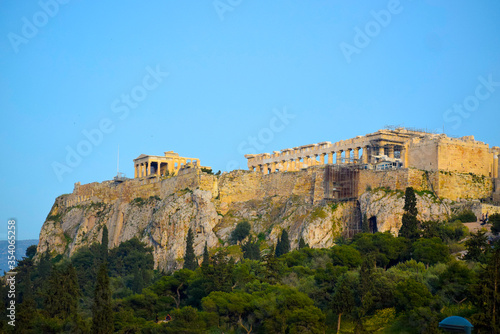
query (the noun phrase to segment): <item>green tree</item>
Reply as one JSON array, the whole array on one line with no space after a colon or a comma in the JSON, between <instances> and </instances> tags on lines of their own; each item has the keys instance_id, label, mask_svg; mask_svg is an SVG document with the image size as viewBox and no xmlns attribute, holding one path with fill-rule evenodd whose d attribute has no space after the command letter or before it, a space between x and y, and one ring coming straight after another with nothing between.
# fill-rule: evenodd
<instances>
[{"instance_id":1,"label":"green tree","mask_svg":"<svg viewBox=\"0 0 500 334\"><path fill-rule=\"evenodd\" d=\"M333 265L344 266L351 268L355 268L359 266L362 262L362 258L360 253L357 249L350 245L340 245L332 247L330 255L332 259Z\"/></svg>"},{"instance_id":2,"label":"green tree","mask_svg":"<svg viewBox=\"0 0 500 334\"><path fill-rule=\"evenodd\" d=\"M436 238L428 239L423 238L414 242L413 247L413 258L417 261L422 262L428 266L440 262L444 263L448 262L450 257L449 252L449 248L444 244L440 238L434 237Z\"/></svg>"},{"instance_id":3,"label":"green tree","mask_svg":"<svg viewBox=\"0 0 500 334\"><path fill-rule=\"evenodd\" d=\"M134 268L133 278L132 287L132 291L135 293L141 293L144 287L144 280L142 272L138 265L137 264Z\"/></svg>"},{"instance_id":4,"label":"green tree","mask_svg":"<svg viewBox=\"0 0 500 334\"><path fill-rule=\"evenodd\" d=\"M278 257L289 252L290 250L290 243L288 235L288 232L285 230L283 230L281 236L278 240L276 247L275 254L276 257Z\"/></svg>"},{"instance_id":5,"label":"green tree","mask_svg":"<svg viewBox=\"0 0 500 334\"><path fill-rule=\"evenodd\" d=\"M37 251L37 245L32 245L27 248L25 253L27 258L32 259L36 255Z\"/></svg>"},{"instance_id":6,"label":"green tree","mask_svg":"<svg viewBox=\"0 0 500 334\"><path fill-rule=\"evenodd\" d=\"M205 296L214 291L224 291L228 292L232 290L234 282L233 272L235 263L233 259L228 256L227 250L223 249L214 254L210 265L206 267L202 267L203 284Z\"/></svg>"},{"instance_id":7,"label":"green tree","mask_svg":"<svg viewBox=\"0 0 500 334\"><path fill-rule=\"evenodd\" d=\"M417 216L418 212L417 208L416 206L417 202L414 190L412 187L407 187L405 191L405 202L403 210L413 216Z\"/></svg>"},{"instance_id":8,"label":"green tree","mask_svg":"<svg viewBox=\"0 0 500 334\"><path fill-rule=\"evenodd\" d=\"M446 270L439 275L439 279L438 290L440 295L448 302L459 304L467 299L470 285L474 283L476 278L474 271L470 269L461 261L453 261L447 266Z\"/></svg>"},{"instance_id":9,"label":"green tree","mask_svg":"<svg viewBox=\"0 0 500 334\"><path fill-rule=\"evenodd\" d=\"M362 224L362 232L365 233L369 233L370 231L369 222L366 214L363 215Z\"/></svg>"},{"instance_id":10,"label":"green tree","mask_svg":"<svg viewBox=\"0 0 500 334\"><path fill-rule=\"evenodd\" d=\"M189 228L187 237L186 241L186 245L183 268L186 269L194 270L198 268L198 264L194 251L194 236L191 228Z\"/></svg>"},{"instance_id":11,"label":"green tree","mask_svg":"<svg viewBox=\"0 0 500 334\"><path fill-rule=\"evenodd\" d=\"M412 187L407 187L405 192L405 196L404 213L402 219L402 225L399 232L399 236L401 236L413 240L417 239L419 236L417 215L418 213L416 205L416 197L414 191Z\"/></svg>"},{"instance_id":12,"label":"green tree","mask_svg":"<svg viewBox=\"0 0 500 334\"><path fill-rule=\"evenodd\" d=\"M171 301L175 302L175 306L178 310L181 306L181 302L187 298L187 290L190 282L195 272L187 269L181 269L168 276L164 276L162 277L147 289L151 291L161 298L164 297L169 297Z\"/></svg>"},{"instance_id":13,"label":"green tree","mask_svg":"<svg viewBox=\"0 0 500 334\"><path fill-rule=\"evenodd\" d=\"M16 333L34 333L34 324L38 317L38 313L34 296L30 274L31 270L28 268L22 287L23 287L22 294L22 301L19 306L16 316ZM20 279L19 278L21 273L19 273L19 265L18 267L18 274L16 278ZM17 285L22 282L16 281Z\"/></svg>"},{"instance_id":14,"label":"green tree","mask_svg":"<svg viewBox=\"0 0 500 334\"><path fill-rule=\"evenodd\" d=\"M478 282L472 288L473 304L478 308L479 312L472 316L477 328L482 329L489 333L496 334L500 334L500 250L500 241L497 241L490 255L486 265L480 272Z\"/></svg>"},{"instance_id":15,"label":"green tree","mask_svg":"<svg viewBox=\"0 0 500 334\"><path fill-rule=\"evenodd\" d=\"M80 291L75 268L69 262L53 268L49 277L46 291L44 292L45 298L44 309L51 318L56 318L62 320L70 320L76 318L78 303L78 299L80 295Z\"/></svg>"},{"instance_id":16,"label":"green tree","mask_svg":"<svg viewBox=\"0 0 500 334\"><path fill-rule=\"evenodd\" d=\"M210 263L210 259L208 250L207 241L205 243L203 254L202 266L208 266Z\"/></svg>"},{"instance_id":17,"label":"green tree","mask_svg":"<svg viewBox=\"0 0 500 334\"><path fill-rule=\"evenodd\" d=\"M488 249L488 239L486 235L486 230L480 230L475 233L471 233L470 237L465 243L466 248L468 253L463 258L470 261L482 262L486 262L486 257L487 259L486 253Z\"/></svg>"},{"instance_id":18,"label":"green tree","mask_svg":"<svg viewBox=\"0 0 500 334\"><path fill-rule=\"evenodd\" d=\"M332 297L332 303L331 303L333 312L338 315L337 329L337 333L341 332L340 331L341 323L341 318L343 314L348 314L354 309L355 305L355 298L354 293L356 285L356 281L352 274L348 273L343 275L337 284L334 293Z\"/></svg>"},{"instance_id":19,"label":"green tree","mask_svg":"<svg viewBox=\"0 0 500 334\"><path fill-rule=\"evenodd\" d=\"M433 297L431 293L425 284L419 282L412 278L407 278L396 285L395 297L396 301L396 310L399 312L410 311L419 307L428 307L432 301Z\"/></svg>"},{"instance_id":20,"label":"green tree","mask_svg":"<svg viewBox=\"0 0 500 334\"><path fill-rule=\"evenodd\" d=\"M101 242L100 251L100 259L102 262L103 263L107 263L108 259L108 229L106 225L104 225L103 230Z\"/></svg>"},{"instance_id":21,"label":"green tree","mask_svg":"<svg viewBox=\"0 0 500 334\"><path fill-rule=\"evenodd\" d=\"M256 260L260 260L261 257L260 252L260 243L258 239L254 241L252 237L251 237L245 242L247 243L242 244L241 248L243 253L243 257L246 259Z\"/></svg>"},{"instance_id":22,"label":"green tree","mask_svg":"<svg viewBox=\"0 0 500 334\"><path fill-rule=\"evenodd\" d=\"M309 246L305 241L301 235L298 246L299 250L305 248L309 248Z\"/></svg>"},{"instance_id":23,"label":"green tree","mask_svg":"<svg viewBox=\"0 0 500 334\"><path fill-rule=\"evenodd\" d=\"M92 333L99 334L104 334L113 333L114 329L113 322L113 313L111 305L111 292L109 284L109 277L107 267L105 263L102 263L99 268L94 294L94 300L92 308Z\"/></svg>"},{"instance_id":24,"label":"green tree","mask_svg":"<svg viewBox=\"0 0 500 334\"><path fill-rule=\"evenodd\" d=\"M236 227L232 232L230 236L230 242L233 244L237 244L246 238L249 234L251 229L251 224L247 221L243 221L238 223Z\"/></svg>"},{"instance_id":25,"label":"green tree","mask_svg":"<svg viewBox=\"0 0 500 334\"><path fill-rule=\"evenodd\" d=\"M500 233L500 214L493 214L489 217L489 221L492 225L491 230L491 232L497 235Z\"/></svg>"}]
</instances>

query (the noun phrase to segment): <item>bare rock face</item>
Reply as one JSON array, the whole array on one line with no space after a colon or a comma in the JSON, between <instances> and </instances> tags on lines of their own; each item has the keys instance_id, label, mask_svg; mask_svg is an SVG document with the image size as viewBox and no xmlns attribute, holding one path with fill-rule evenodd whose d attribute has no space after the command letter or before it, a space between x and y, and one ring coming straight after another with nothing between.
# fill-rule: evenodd
<instances>
[{"instance_id":1,"label":"bare rock face","mask_svg":"<svg viewBox=\"0 0 500 334\"><path fill-rule=\"evenodd\" d=\"M101 241L103 226L108 226L109 247L115 247L125 241L135 237L152 247L156 269L171 271L182 267L188 229L194 232L195 255L201 260L205 241L210 250L227 244L231 233L239 222L248 221L252 227L251 233L269 246L275 245L283 230L287 229L292 249L296 248L301 238L312 247L331 247L342 233L348 233L353 226L358 226L364 214L375 223L378 231L388 231L397 234L401 225L405 194L400 190L389 190L385 188L365 192L355 201L337 202L325 199L325 189L324 168L312 167L305 170L264 175L259 173L239 170L217 176L204 173L197 169L193 169L181 175L160 180L129 180L121 183L107 182L82 185L76 184L72 194L64 195L57 198L41 230L38 257L45 252L70 256L79 249ZM417 206L420 220L444 220L449 217L451 201L438 199L432 192L423 190L417 193Z\"/></svg>"},{"instance_id":2,"label":"bare rock face","mask_svg":"<svg viewBox=\"0 0 500 334\"><path fill-rule=\"evenodd\" d=\"M366 215L367 219L375 219L378 232L389 231L395 235L397 235L402 224L401 219L404 212L404 192L400 191L392 191L383 189L379 189L374 191L368 191L362 194L359 199L361 211ZM450 206L451 201L447 200L442 200L429 193L420 194L416 193L418 214L417 217L420 221L441 221L446 220L449 216L451 211Z\"/></svg>"},{"instance_id":3,"label":"bare rock face","mask_svg":"<svg viewBox=\"0 0 500 334\"><path fill-rule=\"evenodd\" d=\"M208 191L204 191L196 188L194 191L188 190L181 192L172 194L166 199L162 201L155 207L155 211L150 222L143 233L142 240L147 243L153 245L155 258L155 266L166 271L170 271L176 269L183 258L185 251L186 240L189 228L191 228L194 234L194 245L195 253L201 255L206 241L208 247L211 248L218 246L218 238L213 230L219 221L219 217L212 199L212 194Z\"/></svg>"},{"instance_id":4,"label":"bare rock face","mask_svg":"<svg viewBox=\"0 0 500 334\"><path fill-rule=\"evenodd\" d=\"M265 175L240 170L218 176L210 175L195 170L186 174L154 182L131 180L118 184L110 182L75 185L74 193L58 197L40 232L39 254L49 251L52 255L63 254L70 256L79 249L101 241L103 226L107 226L109 233L109 245L114 248L124 241L136 237L154 249L155 267L169 272L182 266L188 229L193 229L195 254L201 259L205 243L211 249L227 244L231 233L239 222L246 220L252 225L252 233L269 245L275 244L284 229L288 231L292 249L296 248L301 237L312 247L330 247L342 231L343 219L352 208L344 204L330 204L320 201L322 188L316 174L322 175L322 170L305 170L300 172Z\"/></svg>"}]
</instances>

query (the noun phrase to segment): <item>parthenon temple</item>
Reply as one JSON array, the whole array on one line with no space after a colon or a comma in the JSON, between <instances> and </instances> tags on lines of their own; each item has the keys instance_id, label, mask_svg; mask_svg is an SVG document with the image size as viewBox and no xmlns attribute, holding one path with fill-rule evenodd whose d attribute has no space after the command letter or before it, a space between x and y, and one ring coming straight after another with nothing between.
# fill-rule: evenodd
<instances>
[{"instance_id":1,"label":"parthenon temple","mask_svg":"<svg viewBox=\"0 0 500 334\"><path fill-rule=\"evenodd\" d=\"M190 167L200 167L200 163L199 159L195 158L180 157L179 154L172 151L164 152L164 156L157 156L141 154L138 158L134 159L134 178L153 177L161 177L163 176L177 174L181 168Z\"/></svg>"},{"instance_id":2,"label":"parthenon temple","mask_svg":"<svg viewBox=\"0 0 500 334\"><path fill-rule=\"evenodd\" d=\"M497 178L498 174L498 156L500 148L495 146L490 148L488 144L474 140L474 136L467 136L459 138L451 138L443 134L436 134L423 131L398 127L391 130L386 129L365 135L332 143L327 141L319 143L284 149L280 151L273 151L273 154L265 153L244 155L248 160L248 166L250 170L266 174L281 171L295 171L315 165L335 164L342 165L357 164L366 168L373 168L373 165L384 161L391 162L398 168L415 168L425 170L443 170L477 174Z\"/></svg>"}]
</instances>

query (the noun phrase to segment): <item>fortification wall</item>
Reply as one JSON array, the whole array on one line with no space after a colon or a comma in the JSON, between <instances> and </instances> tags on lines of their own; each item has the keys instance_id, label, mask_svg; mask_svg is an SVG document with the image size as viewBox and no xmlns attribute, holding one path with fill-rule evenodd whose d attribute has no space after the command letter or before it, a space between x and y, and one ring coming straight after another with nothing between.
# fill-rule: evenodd
<instances>
[{"instance_id":1,"label":"fortification wall","mask_svg":"<svg viewBox=\"0 0 500 334\"><path fill-rule=\"evenodd\" d=\"M218 195L221 211L224 215L230 204L236 202L242 202L269 197L280 197L287 198L294 195L305 198L307 202L314 203L321 201L324 197L324 167L317 166L297 171L282 173L263 174L258 172L240 170L229 173L225 173L218 179Z\"/></svg>"},{"instance_id":2,"label":"fortification wall","mask_svg":"<svg viewBox=\"0 0 500 334\"><path fill-rule=\"evenodd\" d=\"M438 170L438 153L437 142L428 137L422 138L415 138L409 142L407 150L407 166L423 170L434 171Z\"/></svg>"},{"instance_id":3,"label":"fortification wall","mask_svg":"<svg viewBox=\"0 0 500 334\"><path fill-rule=\"evenodd\" d=\"M448 138L439 140L438 148L439 170L452 171L463 173L471 173L492 177L493 167L493 155L490 151L488 145L477 142L469 142L451 138Z\"/></svg>"},{"instance_id":4,"label":"fortification wall","mask_svg":"<svg viewBox=\"0 0 500 334\"><path fill-rule=\"evenodd\" d=\"M452 200L467 199L477 199L489 197L492 195L493 189L493 183L491 178L472 174L456 173L441 171L439 173L439 186L437 192L440 197L447 198Z\"/></svg>"}]
</instances>

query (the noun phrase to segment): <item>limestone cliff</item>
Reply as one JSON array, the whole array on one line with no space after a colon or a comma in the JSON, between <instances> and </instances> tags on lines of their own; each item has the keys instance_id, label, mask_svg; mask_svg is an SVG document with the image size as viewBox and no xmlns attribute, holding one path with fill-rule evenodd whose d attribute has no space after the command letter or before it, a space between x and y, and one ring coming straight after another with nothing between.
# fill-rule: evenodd
<instances>
[{"instance_id":1,"label":"limestone cliff","mask_svg":"<svg viewBox=\"0 0 500 334\"><path fill-rule=\"evenodd\" d=\"M205 241L210 249L226 244L232 231L238 222L245 220L251 222L253 234L262 238L269 244L275 243L282 230L288 229L292 248L296 247L301 236L312 247L331 247L339 235L353 229L359 229L363 215L376 220L377 230L395 232L399 230L404 201L402 189L390 190L386 188L380 188L370 191L365 180L362 185L366 188L356 201L332 201L325 198L325 169L321 167L313 167L299 171L264 175L260 173L238 170L218 176L207 174L196 168L189 169L176 176L163 179L133 179L121 183L107 182L82 185L77 183L72 194L63 195L57 198L41 230L38 254L48 251L69 256L82 247L100 241L104 224L109 228L109 247L114 247L135 236L154 248L155 267L167 271L181 267L184 254L187 232L190 227L195 233L195 253L201 257ZM423 189L417 196L419 215L422 220L443 220L449 216L451 201L438 199L430 190ZM401 188L409 184L401 181Z\"/></svg>"}]
</instances>

